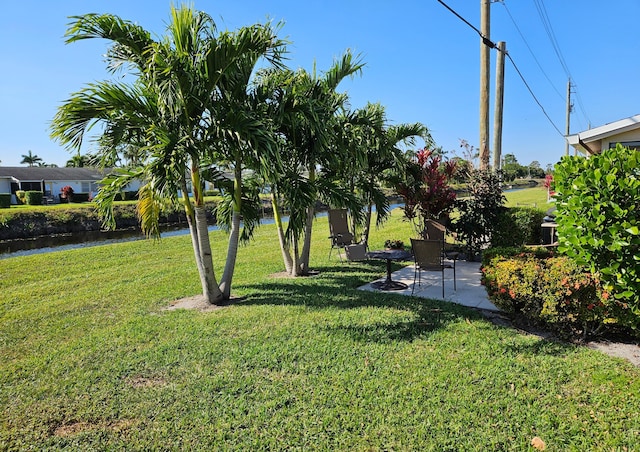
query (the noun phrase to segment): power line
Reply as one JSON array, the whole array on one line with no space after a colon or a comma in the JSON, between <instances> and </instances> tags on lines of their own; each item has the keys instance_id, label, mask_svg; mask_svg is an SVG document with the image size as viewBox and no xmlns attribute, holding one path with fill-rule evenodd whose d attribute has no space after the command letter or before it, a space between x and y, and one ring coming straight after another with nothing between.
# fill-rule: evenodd
<instances>
[{"instance_id":1,"label":"power line","mask_svg":"<svg viewBox=\"0 0 640 452\"><path fill-rule=\"evenodd\" d=\"M443 1L441 0L436 0L441 4L462 21L475 31L482 39L484 44L492 48L496 48L496 44L491 41L488 37L484 36L480 30L468 21Z\"/></svg>"},{"instance_id":2,"label":"power line","mask_svg":"<svg viewBox=\"0 0 640 452\"><path fill-rule=\"evenodd\" d=\"M568 79L574 79L571 74L565 59L562 53L554 32L543 0L534 0L534 3L549 39L563 69ZM583 104L579 93L577 90L577 85L573 84L576 89L575 93L581 111L588 123L590 123L590 121Z\"/></svg>"},{"instance_id":3,"label":"power line","mask_svg":"<svg viewBox=\"0 0 640 452\"><path fill-rule=\"evenodd\" d=\"M543 68L530 46L517 24L506 4L504 1L501 1L507 13L515 27L525 44L533 58L536 63L545 77L547 79L551 86L561 99L564 99L563 95L559 91L553 83Z\"/></svg>"},{"instance_id":4,"label":"power line","mask_svg":"<svg viewBox=\"0 0 640 452\"><path fill-rule=\"evenodd\" d=\"M534 93L512 58L508 52L504 52L511 63L533 98L540 108L545 116L561 137L564 137L564 135L551 119L542 105ZM498 48L495 44L486 37L474 26L458 13L441 0L436 0L440 3L452 13L476 32L482 39L485 44L492 48Z\"/></svg>"},{"instance_id":5,"label":"power line","mask_svg":"<svg viewBox=\"0 0 640 452\"><path fill-rule=\"evenodd\" d=\"M540 108L545 116L551 124L559 134L559 135L563 137L565 136L555 124L547 113L545 109L535 95L531 88L522 74L518 68L510 54L506 51L506 55L512 64L514 68L525 85L533 98Z\"/></svg>"},{"instance_id":6,"label":"power line","mask_svg":"<svg viewBox=\"0 0 640 452\"><path fill-rule=\"evenodd\" d=\"M567 77L571 79L571 75L565 60L563 56L554 33L553 28L549 19L546 9L542 0L533 0L548 37L557 56L561 65L563 68Z\"/></svg>"}]
</instances>

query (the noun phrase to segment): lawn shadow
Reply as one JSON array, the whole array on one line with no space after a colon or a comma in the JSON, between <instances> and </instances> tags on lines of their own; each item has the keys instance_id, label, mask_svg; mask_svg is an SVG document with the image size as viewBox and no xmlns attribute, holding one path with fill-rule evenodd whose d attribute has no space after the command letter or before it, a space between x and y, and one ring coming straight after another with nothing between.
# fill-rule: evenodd
<instances>
[{"instance_id":1,"label":"lawn shadow","mask_svg":"<svg viewBox=\"0 0 640 452\"><path fill-rule=\"evenodd\" d=\"M343 333L359 341L391 341L398 340L409 341L430 334L451 322L458 321L462 318L481 318L480 314L462 306L442 301L389 293L358 290L357 288L380 277L381 265L364 263L356 268L350 265L341 265L317 268L319 272L318 276L307 278L275 277L261 283L245 286L244 300L238 305L244 306L257 305L300 306L310 309L356 309L366 307L391 308L412 313L409 317L402 315L403 319L393 322L372 322L345 325L333 324L323 326L324 330Z\"/></svg>"}]
</instances>

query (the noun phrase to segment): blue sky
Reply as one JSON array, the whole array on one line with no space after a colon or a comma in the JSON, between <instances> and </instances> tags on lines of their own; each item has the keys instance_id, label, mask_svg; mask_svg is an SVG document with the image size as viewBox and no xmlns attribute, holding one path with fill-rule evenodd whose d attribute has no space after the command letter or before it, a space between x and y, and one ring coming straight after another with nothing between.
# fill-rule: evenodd
<instances>
[{"instance_id":1,"label":"blue sky","mask_svg":"<svg viewBox=\"0 0 640 452\"><path fill-rule=\"evenodd\" d=\"M318 70L324 70L347 49L361 54L366 65L361 77L344 82L338 89L349 92L352 108L359 108L372 101L385 105L388 119L393 123L420 122L428 126L437 145L452 155L461 155L460 138L478 147L479 123L479 35L435 0L307 0L196 0L194 6L210 14L221 29L233 29L265 20L285 21L280 35L289 39L289 67L311 69L315 60ZM567 70L576 86L570 127L573 133L640 113L640 65L637 20L640 15L639 0L596 1L592 0L507 0L491 4L491 40L506 41L508 52L549 117L561 132L565 130ZM92 40L65 45L63 38L70 16L92 12L115 14L139 24L157 35L163 34L171 1L151 0L23 0L19 2L4 2L0 25L2 68L0 72L0 166L17 166L29 149L48 163L64 166L71 154L49 138L49 124L59 104L87 83L108 78L102 56L108 46L105 41ZM503 154L512 152L523 165L537 159L543 166L557 161L564 153L564 138L546 117L508 60L506 68L503 138ZM447 4L479 29L480 25L480 0L447 0ZM538 12L542 4L566 67L561 64ZM492 50L491 75L491 126L493 122L495 54ZM83 151L91 151L91 143Z\"/></svg>"}]
</instances>

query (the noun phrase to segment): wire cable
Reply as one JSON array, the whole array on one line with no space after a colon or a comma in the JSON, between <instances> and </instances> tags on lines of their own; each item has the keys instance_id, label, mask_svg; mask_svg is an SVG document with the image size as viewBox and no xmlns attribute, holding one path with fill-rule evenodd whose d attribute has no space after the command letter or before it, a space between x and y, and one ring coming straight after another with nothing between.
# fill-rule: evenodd
<instances>
[{"instance_id":1,"label":"wire cable","mask_svg":"<svg viewBox=\"0 0 640 452\"><path fill-rule=\"evenodd\" d=\"M512 64L521 79L535 101L541 109L544 115L563 139L565 136L555 124L550 117L538 99L515 63L515 62L508 52L504 52L506 56ZM441 0L436 0L448 9L452 13L471 28L476 31L486 45L492 48L498 49L496 45L486 37L474 26L463 17Z\"/></svg>"},{"instance_id":2,"label":"wire cable","mask_svg":"<svg viewBox=\"0 0 640 452\"><path fill-rule=\"evenodd\" d=\"M517 66L515 62L508 52L505 54L512 64L514 68L523 82L533 98L540 108L548 120L558 133L558 134L564 138L565 136L555 124L550 117L540 102L537 98L529 85Z\"/></svg>"},{"instance_id":3,"label":"wire cable","mask_svg":"<svg viewBox=\"0 0 640 452\"><path fill-rule=\"evenodd\" d=\"M528 49L534 60L545 77L548 81L551 86L561 99L564 99L564 97L559 91L553 83L550 78L545 71L534 53L525 37L521 31L506 4L504 1L499 1L504 7L514 26Z\"/></svg>"},{"instance_id":4,"label":"wire cable","mask_svg":"<svg viewBox=\"0 0 640 452\"><path fill-rule=\"evenodd\" d=\"M468 21L443 1L441 0L436 0L441 4L462 21L475 31L482 39L483 43L491 48L497 48L496 44L491 41L488 37L484 36L480 30Z\"/></svg>"},{"instance_id":5,"label":"wire cable","mask_svg":"<svg viewBox=\"0 0 640 452\"><path fill-rule=\"evenodd\" d=\"M562 53L554 32L543 0L534 0L534 3L549 39L563 69L568 79L574 80ZM588 123L591 123L583 104L579 93L577 90L577 85L574 84L576 97L581 111Z\"/></svg>"}]
</instances>

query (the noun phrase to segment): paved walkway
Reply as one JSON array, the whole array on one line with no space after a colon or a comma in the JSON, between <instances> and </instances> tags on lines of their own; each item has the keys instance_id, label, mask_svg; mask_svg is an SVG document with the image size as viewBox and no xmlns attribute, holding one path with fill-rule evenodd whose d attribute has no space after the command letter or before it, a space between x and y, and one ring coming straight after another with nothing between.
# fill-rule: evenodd
<instances>
[{"instance_id":1,"label":"paved walkway","mask_svg":"<svg viewBox=\"0 0 640 452\"><path fill-rule=\"evenodd\" d=\"M488 299L485 287L481 285L480 263L463 261L456 261L456 280L457 290L454 291L453 282L453 271L445 268L445 296L444 301L454 302L466 306L485 310L500 311ZM423 271L421 275L421 285L416 287L413 295L419 297L442 300L442 293L441 272ZM392 280L406 283L409 287L404 290L390 291L388 292L403 295L411 295L414 278L414 266L410 265L392 273ZM359 287L360 290L377 291L370 284Z\"/></svg>"}]
</instances>

